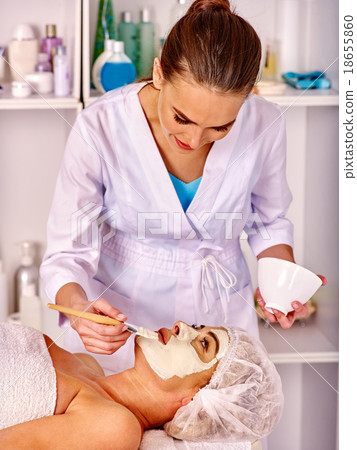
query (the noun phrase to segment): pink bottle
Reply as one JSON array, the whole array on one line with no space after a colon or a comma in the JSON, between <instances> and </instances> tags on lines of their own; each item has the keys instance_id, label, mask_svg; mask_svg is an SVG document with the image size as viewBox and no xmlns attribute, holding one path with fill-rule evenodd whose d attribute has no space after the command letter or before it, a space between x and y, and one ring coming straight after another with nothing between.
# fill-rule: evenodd
<instances>
[{"instance_id":1,"label":"pink bottle","mask_svg":"<svg viewBox=\"0 0 357 450\"><path fill-rule=\"evenodd\" d=\"M41 41L41 52L43 53L47 53L48 57L48 61L52 63L53 59L54 56L56 52L55 47L59 45L62 45L62 38L56 36L56 25L52 24L48 24L50 25L46 25L46 38L42 38Z\"/></svg>"}]
</instances>

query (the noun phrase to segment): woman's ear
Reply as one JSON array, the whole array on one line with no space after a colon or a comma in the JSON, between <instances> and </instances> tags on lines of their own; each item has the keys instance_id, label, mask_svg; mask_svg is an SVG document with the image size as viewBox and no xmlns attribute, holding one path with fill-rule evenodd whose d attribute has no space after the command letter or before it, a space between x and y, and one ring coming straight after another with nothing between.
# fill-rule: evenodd
<instances>
[{"instance_id":1,"label":"woman's ear","mask_svg":"<svg viewBox=\"0 0 357 450\"><path fill-rule=\"evenodd\" d=\"M164 77L163 79L163 74L162 67L160 59L156 57L154 61L153 70L153 83L155 88L159 90L161 89L163 83Z\"/></svg>"},{"instance_id":2,"label":"woman's ear","mask_svg":"<svg viewBox=\"0 0 357 450\"><path fill-rule=\"evenodd\" d=\"M192 392L188 395L190 396L183 397L181 400L181 406L185 406L190 403L195 395L199 392L200 388L197 386L190 391Z\"/></svg>"}]
</instances>

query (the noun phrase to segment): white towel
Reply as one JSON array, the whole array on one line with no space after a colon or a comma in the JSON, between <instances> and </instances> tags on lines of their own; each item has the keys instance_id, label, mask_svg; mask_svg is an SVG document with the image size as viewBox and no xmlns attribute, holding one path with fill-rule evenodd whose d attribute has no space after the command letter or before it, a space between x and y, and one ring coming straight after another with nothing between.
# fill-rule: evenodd
<instances>
[{"instance_id":1,"label":"white towel","mask_svg":"<svg viewBox=\"0 0 357 450\"><path fill-rule=\"evenodd\" d=\"M144 433L140 448L140 450L179 450L177 449L189 450L251 450L252 447L250 442L224 442L220 443L208 442L193 442L184 440L184 441L177 440L167 435L164 430L146 430Z\"/></svg>"},{"instance_id":2,"label":"white towel","mask_svg":"<svg viewBox=\"0 0 357 450\"><path fill-rule=\"evenodd\" d=\"M165 430L159 430L151 429L153 430L148 430L144 432L143 437L139 450L178 450L174 443L174 439L166 434Z\"/></svg>"},{"instance_id":3,"label":"white towel","mask_svg":"<svg viewBox=\"0 0 357 450\"><path fill-rule=\"evenodd\" d=\"M56 373L43 336L38 330L13 323L0 323L0 429L38 418L51 415L54 413L57 398Z\"/></svg>"}]
</instances>

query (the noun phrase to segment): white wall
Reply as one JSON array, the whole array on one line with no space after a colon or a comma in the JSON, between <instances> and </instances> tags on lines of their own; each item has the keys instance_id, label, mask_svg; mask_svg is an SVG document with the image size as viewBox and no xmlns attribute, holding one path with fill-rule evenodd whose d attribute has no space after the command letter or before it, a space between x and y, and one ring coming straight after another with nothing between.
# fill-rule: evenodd
<instances>
[{"instance_id":1,"label":"white wall","mask_svg":"<svg viewBox=\"0 0 357 450\"><path fill-rule=\"evenodd\" d=\"M0 168L1 172L0 181L0 255L4 262L4 270L8 275L8 285L12 306L14 299L14 274L20 263L20 250L15 244L23 240L32 240L39 243L38 264L43 255L46 243L46 225L53 194L55 182L70 127L65 120L73 124L75 117L75 112L66 110L59 110L60 115L52 110L5 110L0 112Z\"/></svg>"}]
</instances>

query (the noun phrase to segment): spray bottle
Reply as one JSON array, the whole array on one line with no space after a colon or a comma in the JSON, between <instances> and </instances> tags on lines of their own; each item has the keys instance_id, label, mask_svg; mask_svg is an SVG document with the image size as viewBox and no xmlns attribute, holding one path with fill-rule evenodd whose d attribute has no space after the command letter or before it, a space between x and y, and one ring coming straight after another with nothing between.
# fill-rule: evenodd
<instances>
[{"instance_id":1,"label":"spray bottle","mask_svg":"<svg viewBox=\"0 0 357 450\"><path fill-rule=\"evenodd\" d=\"M22 325L29 326L41 330L42 326L42 307L39 295L39 272L37 267L34 262L35 252L35 242L25 241L21 243L22 256L21 265L16 274L16 298L18 302L18 306L20 311L20 319Z\"/></svg>"}]
</instances>

